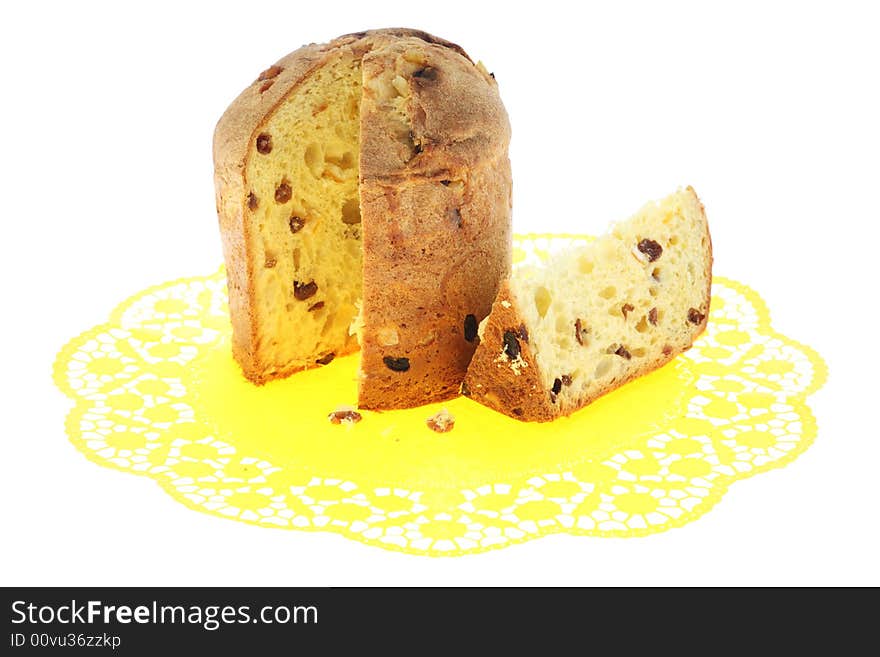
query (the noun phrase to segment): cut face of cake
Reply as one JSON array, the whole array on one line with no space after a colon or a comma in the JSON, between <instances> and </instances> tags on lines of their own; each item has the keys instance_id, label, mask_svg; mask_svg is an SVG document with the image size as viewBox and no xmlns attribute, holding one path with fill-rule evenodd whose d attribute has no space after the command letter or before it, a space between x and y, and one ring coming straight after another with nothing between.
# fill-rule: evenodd
<instances>
[{"instance_id":1,"label":"cut face of cake","mask_svg":"<svg viewBox=\"0 0 880 657\"><path fill-rule=\"evenodd\" d=\"M362 267L363 255L358 188L359 130L359 109L361 98L361 60L342 50L302 81L295 94L271 113L256 135L244 174L246 188L245 211L249 224L253 298L250 308L256 327L252 376L258 379L284 376L292 372L322 364L357 349L357 338L349 332L362 297Z\"/></svg>"},{"instance_id":2,"label":"cut face of cake","mask_svg":"<svg viewBox=\"0 0 880 657\"><path fill-rule=\"evenodd\" d=\"M546 421L571 413L625 383L662 366L690 346L705 327L709 311L712 261L711 241L704 209L694 190L690 187L644 207L628 220L613 225L610 231L590 244L557 254L545 267L520 267L503 284L489 316L479 327L480 342L461 390L474 400L520 420Z\"/></svg>"}]
</instances>

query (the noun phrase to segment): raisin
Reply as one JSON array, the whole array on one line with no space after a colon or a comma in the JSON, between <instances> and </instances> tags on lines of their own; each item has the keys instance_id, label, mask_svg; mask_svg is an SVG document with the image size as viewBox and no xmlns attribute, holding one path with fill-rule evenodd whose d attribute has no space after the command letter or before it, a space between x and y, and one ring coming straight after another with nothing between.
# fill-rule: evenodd
<instances>
[{"instance_id":1,"label":"raisin","mask_svg":"<svg viewBox=\"0 0 880 657\"><path fill-rule=\"evenodd\" d=\"M312 312L320 309L324 307L325 306L325 302L323 301L319 301L315 303L308 307L308 312Z\"/></svg>"},{"instance_id":2,"label":"raisin","mask_svg":"<svg viewBox=\"0 0 880 657\"><path fill-rule=\"evenodd\" d=\"M402 372L409 370L410 366L409 358L404 357L397 357L385 356L383 359L384 364L393 371Z\"/></svg>"},{"instance_id":3,"label":"raisin","mask_svg":"<svg viewBox=\"0 0 880 657\"><path fill-rule=\"evenodd\" d=\"M273 256L266 256L264 264L265 268L269 268L270 269L275 267L277 263L277 259Z\"/></svg>"},{"instance_id":4,"label":"raisin","mask_svg":"<svg viewBox=\"0 0 880 657\"><path fill-rule=\"evenodd\" d=\"M269 154L273 148L271 135L265 133L261 133L256 140L256 145L257 151L261 154Z\"/></svg>"},{"instance_id":5,"label":"raisin","mask_svg":"<svg viewBox=\"0 0 880 657\"><path fill-rule=\"evenodd\" d=\"M260 81L268 80L274 78L282 72L283 68L277 65L273 65L261 72L257 80Z\"/></svg>"},{"instance_id":6,"label":"raisin","mask_svg":"<svg viewBox=\"0 0 880 657\"><path fill-rule=\"evenodd\" d=\"M478 331L478 324L475 315L471 314L467 314L464 320L464 337L467 342L472 342L476 339Z\"/></svg>"},{"instance_id":7,"label":"raisin","mask_svg":"<svg viewBox=\"0 0 880 657\"><path fill-rule=\"evenodd\" d=\"M307 283L302 283L298 281L294 281L294 295L297 300L304 300L309 298L316 294L318 287L314 280Z\"/></svg>"},{"instance_id":8,"label":"raisin","mask_svg":"<svg viewBox=\"0 0 880 657\"><path fill-rule=\"evenodd\" d=\"M517 416L522 416L523 412L522 408L516 407L512 409L512 413Z\"/></svg>"},{"instance_id":9,"label":"raisin","mask_svg":"<svg viewBox=\"0 0 880 657\"><path fill-rule=\"evenodd\" d=\"M623 305L621 310L623 315L624 319L627 319L628 313L633 311L635 307L631 304L627 303Z\"/></svg>"},{"instance_id":10,"label":"raisin","mask_svg":"<svg viewBox=\"0 0 880 657\"><path fill-rule=\"evenodd\" d=\"M259 89L259 93L263 93L269 89L274 84L274 80L268 80L261 85Z\"/></svg>"},{"instance_id":11,"label":"raisin","mask_svg":"<svg viewBox=\"0 0 880 657\"><path fill-rule=\"evenodd\" d=\"M457 208L452 208L448 210L447 215L451 223L455 224L457 228L461 228L463 224L462 216L460 210Z\"/></svg>"},{"instance_id":12,"label":"raisin","mask_svg":"<svg viewBox=\"0 0 880 657\"><path fill-rule=\"evenodd\" d=\"M581 346L585 346L585 342L590 330L579 317L575 323L575 337L577 341Z\"/></svg>"},{"instance_id":13,"label":"raisin","mask_svg":"<svg viewBox=\"0 0 880 657\"><path fill-rule=\"evenodd\" d=\"M489 74L490 76L493 80L496 79L494 72L490 72Z\"/></svg>"},{"instance_id":14,"label":"raisin","mask_svg":"<svg viewBox=\"0 0 880 657\"><path fill-rule=\"evenodd\" d=\"M437 77L437 69L430 67L427 67L417 70L413 73L413 77L421 80L432 81L436 81Z\"/></svg>"},{"instance_id":15,"label":"raisin","mask_svg":"<svg viewBox=\"0 0 880 657\"><path fill-rule=\"evenodd\" d=\"M329 421L333 424L338 425L342 423L354 424L362 420L361 414L353 410L347 409L337 410L329 414L328 417Z\"/></svg>"},{"instance_id":16,"label":"raisin","mask_svg":"<svg viewBox=\"0 0 880 657\"><path fill-rule=\"evenodd\" d=\"M663 250L660 244L654 240L644 239L638 243L637 247L639 251L647 256L649 262L653 262L661 257Z\"/></svg>"},{"instance_id":17,"label":"raisin","mask_svg":"<svg viewBox=\"0 0 880 657\"><path fill-rule=\"evenodd\" d=\"M656 326L658 323L658 312L656 307L654 307L649 310L648 315L648 320L651 324Z\"/></svg>"},{"instance_id":18,"label":"raisin","mask_svg":"<svg viewBox=\"0 0 880 657\"><path fill-rule=\"evenodd\" d=\"M335 357L335 353L331 352L323 356L315 361L318 365L326 365L333 361Z\"/></svg>"},{"instance_id":19,"label":"raisin","mask_svg":"<svg viewBox=\"0 0 880 657\"><path fill-rule=\"evenodd\" d=\"M471 392L469 387L466 382L463 381L461 384L460 389L461 394L465 396L470 396Z\"/></svg>"},{"instance_id":20,"label":"raisin","mask_svg":"<svg viewBox=\"0 0 880 657\"><path fill-rule=\"evenodd\" d=\"M620 345L614 353L617 355L622 357L627 360L631 360L631 353L627 350L625 346Z\"/></svg>"},{"instance_id":21,"label":"raisin","mask_svg":"<svg viewBox=\"0 0 880 657\"><path fill-rule=\"evenodd\" d=\"M503 352L511 359L515 359L519 357L521 352L519 341L517 340L516 333L512 331L505 331L503 335Z\"/></svg>"},{"instance_id":22,"label":"raisin","mask_svg":"<svg viewBox=\"0 0 880 657\"><path fill-rule=\"evenodd\" d=\"M572 384L572 377L566 374L561 376L562 385L569 386Z\"/></svg>"},{"instance_id":23,"label":"raisin","mask_svg":"<svg viewBox=\"0 0 880 657\"><path fill-rule=\"evenodd\" d=\"M529 335L527 330L524 324L521 324L518 328L516 334L520 339L527 343L529 342Z\"/></svg>"},{"instance_id":24,"label":"raisin","mask_svg":"<svg viewBox=\"0 0 880 657\"><path fill-rule=\"evenodd\" d=\"M306 220L296 215L292 215L289 220L289 225L290 231L294 234L302 230L305 225Z\"/></svg>"},{"instance_id":25,"label":"raisin","mask_svg":"<svg viewBox=\"0 0 880 657\"><path fill-rule=\"evenodd\" d=\"M282 180L282 183L276 188L275 193L275 201L280 204L287 203L291 199L292 195L292 191L291 187L288 182Z\"/></svg>"},{"instance_id":26,"label":"raisin","mask_svg":"<svg viewBox=\"0 0 880 657\"><path fill-rule=\"evenodd\" d=\"M673 350L671 346L669 345L665 345L662 349L663 354L667 356L671 354Z\"/></svg>"},{"instance_id":27,"label":"raisin","mask_svg":"<svg viewBox=\"0 0 880 657\"><path fill-rule=\"evenodd\" d=\"M555 378L551 391L555 395L559 394L562 388L563 383L561 378Z\"/></svg>"},{"instance_id":28,"label":"raisin","mask_svg":"<svg viewBox=\"0 0 880 657\"><path fill-rule=\"evenodd\" d=\"M443 186L448 187L451 183L451 181L449 180L441 180L440 182Z\"/></svg>"},{"instance_id":29,"label":"raisin","mask_svg":"<svg viewBox=\"0 0 880 657\"><path fill-rule=\"evenodd\" d=\"M247 199L247 203L248 207L251 211L255 211L259 206L259 199L253 192L249 192Z\"/></svg>"},{"instance_id":30,"label":"raisin","mask_svg":"<svg viewBox=\"0 0 880 657\"><path fill-rule=\"evenodd\" d=\"M705 315L694 308L690 308L687 315L687 318L690 323L697 325L701 324L705 318Z\"/></svg>"}]
</instances>

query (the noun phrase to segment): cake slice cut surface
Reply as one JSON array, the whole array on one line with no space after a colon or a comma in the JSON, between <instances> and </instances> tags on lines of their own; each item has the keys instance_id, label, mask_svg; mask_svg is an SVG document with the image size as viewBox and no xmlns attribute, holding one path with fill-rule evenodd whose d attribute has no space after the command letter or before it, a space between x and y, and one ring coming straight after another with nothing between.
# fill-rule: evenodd
<instances>
[{"instance_id":1,"label":"cake slice cut surface","mask_svg":"<svg viewBox=\"0 0 880 657\"><path fill-rule=\"evenodd\" d=\"M334 357L357 351L357 340L349 331L362 295L362 268L361 221L358 196L359 108L361 97L361 60L342 50L304 80L288 101L280 105L261 128L254 141L254 152L245 171L248 188L246 205L250 214L253 302L250 307L256 327L253 343L252 376L259 381L330 362Z\"/></svg>"},{"instance_id":2,"label":"cake slice cut surface","mask_svg":"<svg viewBox=\"0 0 880 657\"><path fill-rule=\"evenodd\" d=\"M470 365L461 391L473 399L519 420L546 421L571 413L625 383L658 368L688 348L705 328L709 311L712 261L711 239L704 209L693 188L687 187L658 202L648 204L628 220L613 225L610 231L590 244L556 254L544 267L519 267L501 287L490 314L479 327L480 344Z\"/></svg>"}]
</instances>

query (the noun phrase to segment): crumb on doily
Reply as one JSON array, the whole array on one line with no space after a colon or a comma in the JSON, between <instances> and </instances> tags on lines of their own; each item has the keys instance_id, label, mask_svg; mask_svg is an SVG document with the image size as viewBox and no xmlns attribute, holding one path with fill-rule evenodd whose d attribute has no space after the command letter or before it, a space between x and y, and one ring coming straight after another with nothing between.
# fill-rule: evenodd
<instances>
[{"instance_id":1,"label":"crumb on doily","mask_svg":"<svg viewBox=\"0 0 880 657\"><path fill-rule=\"evenodd\" d=\"M340 406L328 415L328 418L331 423L336 425L343 424L353 425L361 421L363 416L350 406Z\"/></svg>"},{"instance_id":2,"label":"crumb on doily","mask_svg":"<svg viewBox=\"0 0 880 657\"><path fill-rule=\"evenodd\" d=\"M426 425L435 432L442 433L451 431L454 427L455 421L455 417L444 408L426 420Z\"/></svg>"}]
</instances>

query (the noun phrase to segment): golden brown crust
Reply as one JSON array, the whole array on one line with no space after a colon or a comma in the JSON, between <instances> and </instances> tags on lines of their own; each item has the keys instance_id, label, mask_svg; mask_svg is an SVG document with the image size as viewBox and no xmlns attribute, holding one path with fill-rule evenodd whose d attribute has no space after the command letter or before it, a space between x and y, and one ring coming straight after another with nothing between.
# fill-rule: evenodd
<instances>
[{"instance_id":1,"label":"golden brown crust","mask_svg":"<svg viewBox=\"0 0 880 657\"><path fill-rule=\"evenodd\" d=\"M386 44L377 44L363 59L365 86L362 110L362 139L361 178L397 182L416 177L445 177L505 156L510 139L510 125L494 80L456 50L423 42L412 37L405 37ZM387 104L371 87L371 81L394 69L399 70L410 93L406 109L407 141L389 133L399 129L384 110Z\"/></svg>"},{"instance_id":2,"label":"golden brown crust","mask_svg":"<svg viewBox=\"0 0 880 657\"><path fill-rule=\"evenodd\" d=\"M363 43L375 38L412 37L431 44L436 44L455 51L471 62L469 55L459 45L423 31L411 28L395 27L363 31L342 35L333 40L329 45L343 45L355 43Z\"/></svg>"},{"instance_id":3,"label":"golden brown crust","mask_svg":"<svg viewBox=\"0 0 880 657\"><path fill-rule=\"evenodd\" d=\"M705 292L706 306L706 310L704 319L694 337L694 341L699 337L706 328L711 307L711 298L712 276L714 258L712 240L704 205L693 187L689 185L685 189L691 195L698 206L700 211L702 223L708 243L707 248L708 253L707 264L705 275L707 283Z\"/></svg>"},{"instance_id":4,"label":"golden brown crust","mask_svg":"<svg viewBox=\"0 0 880 657\"><path fill-rule=\"evenodd\" d=\"M510 193L512 184L508 156L509 124L495 83L456 50L410 38L403 38L376 48L363 58L364 92L361 107L361 149L360 189L364 247L364 288L359 407L377 409L408 407L456 396L476 345L465 337L464 324L469 314L478 322L488 314L500 282L509 272L511 245ZM395 77L408 86L404 117L393 111L397 98L385 96L383 82ZM399 340L395 345L382 344L380 331L394 330Z\"/></svg>"},{"instance_id":5,"label":"golden brown crust","mask_svg":"<svg viewBox=\"0 0 880 657\"><path fill-rule=\"evenodd\" d=\"M708 254L706 276L707 283L704 293L706 311L700 323L691 334L689 342L672 345L668 353L661 353L657 358L630 372L623 378L611 379L594 393L577 398L555 397L542 383L543 379L529 344L520 340L521 356L526 366L512 367L510 361L501 356L504 348L504 333L518 330L519 326L524 325L515 297L511 292L509 281L503 283L484 328L480 344L473 357L462 387L462 393L491 408L519 420L545 422L564 415L568 415L627 383L661 367L692 346L707 325L711 299L712 251L711 239L704 207L691 186L687 189L700 210L702 226L708 241Z\"/></svg>"},{"instance_id":6,"label":"golden brown crust","mask_svg":"<svg viewBox=\"0 0 880 657\"><path fill-rule=\"evenodd\" d=\"M462 338L463 311L482 317L488 312L499 281L508 272L510 255L510 170L506 152L511 130L493 79L473 63L459 46L416 29L394 28L344 35L329 43L303 46L264 71L230 106L219 121L214 134L215 183L218 214L226 263L233 334L233 353L247 377L257 384L293 373L289 367L268 375L258 353L259 329L257 325L251 230L245 211L247 188L246 171L253 141L274 111L312 72L346 50L363 59L365 68L387 65L409 52L418 50L439 73L408 80L413 90L407 110L411 131L409 146L418 145L418 157L389 130L386 117L368 112L362 117L361 198L365 250L364 352L360 402L367 408L410 406L455 395L474 347ZM413 367L403 376L387 368L375 337L376 326L397 323L402 343L413 356ZM405 303L388 304L392 289L405 296ZM451 300L447 288L457 286L469 292ZM403 280L410 292L393 286ZM432 330L436 337L425 345ZM382 224L387 216L395 221Z\"/></svg>"}]
</instances>

